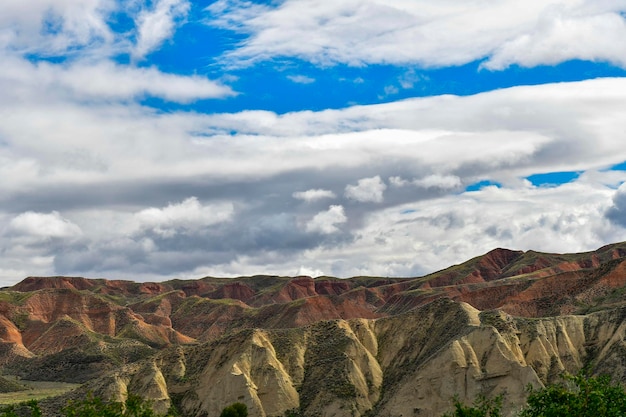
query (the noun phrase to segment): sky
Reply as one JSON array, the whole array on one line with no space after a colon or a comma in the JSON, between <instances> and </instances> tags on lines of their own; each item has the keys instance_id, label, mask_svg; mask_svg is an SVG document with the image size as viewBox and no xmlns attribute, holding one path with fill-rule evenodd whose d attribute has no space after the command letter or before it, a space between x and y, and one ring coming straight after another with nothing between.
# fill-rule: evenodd
<instances>
[{"instance_id":1,"label":"sky","mask_svg":"<svg viewBox=\"0 0 626 417\"><path fill-rule=\"evenodd\" d=\"M626 1L610 0L278 0L274 1L104 0L3 0L0 6L0 285L9 286L28 276L67 275L143 281L253 275L420 276L499 248L577 253L626 239Z\"/></svg>"}]
</instances>

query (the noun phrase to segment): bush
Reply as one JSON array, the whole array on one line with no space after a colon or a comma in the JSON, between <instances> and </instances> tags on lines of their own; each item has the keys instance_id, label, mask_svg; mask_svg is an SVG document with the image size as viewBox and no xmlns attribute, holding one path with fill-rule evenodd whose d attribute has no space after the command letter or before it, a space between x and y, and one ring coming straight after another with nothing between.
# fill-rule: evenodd
<instances>
[{"instance_id":1,"label":"bush","mask_svg":"<svg viewBox=\"0 0 626 417\"><path fill-rule=\"evenodd\" d=\"M621 385L611 383L610 376L588 377L581 373L575 376L569 375L564 376L564 383L551 385L539 390L529 389L530 393L527 402L527 406L521 413L520 417L568 417L572 416L583 417L617 417L626 416L626 393Z\"/></svg>"},{"instance_id":2,"label":"bush","mask_svg":"<svg viewBox=\"0 0 626 417\"><path fill-rule=\"evenodd\" d=\"M223 409L219 417L247 417L248 415L247 407L245 404L237 402L230 405Z\"/></svg>"},{"instance_id":3,"label":"bush","mask_svg":"<svg viewBox=\"0 0 626 417\"><path fill-rule=\"evenodd\" d=\"M173 417L177 415L175 412L171 411L165 416L161 416L157 414L152 410L150 402L146 401L139 396L133 394L129 394L125 402L104 401L100 398L94 397L90 392L84 400L76 401L70 400L61 411L63 417ZM15 405L8 405L0 408L0 417L41 417L42 413L36 400L33 400Z\"/></svg>"},{"instance_id":4,"label":"bush","mask_svg":"<svg viewBox=\"0 0 626 417\"><path fill-rule=\"evenodd\" d=\"M621 385L612 383L609 376L589 377L582 372L575 376L565 374L563 383L550 385L536 390L530 387L526 407L520 412L519 417L621 417L626 416L626 393ZM465 406L456 397L454 401L455 412L445 414L443 417L501 417L502 396L492 399L480 397L470 406Z\"/></svg>"},{"instance_id":5,"label":"bush","mask_svg":"<svg viewBox=\"0 0 626 417\"><path fill-rule=\"evenodd\" d=\"M472 406L465 406L456 396L454 399L454 404L455 410L451 413L446 413L443 417L501 417L502 398L502 394L492 399L490 399L484 396L480 396L474 401Z\"/></svg>"},{"instance_id":6,"label":"bush","mask_svg":"<svg viewBox=\"0 0 626 417\"><path fill-rule=\"evenodd\" d=\"M28 401L20 403L16 405L14 404L3 406L0 410L0 417L21 417L27 415L31 417L41 417L42 414L37 401L33 400Z\"/></svg>"},{"instance_id":7,"label":"bush","mask_svg":"<svg viewBox=\"0 0 626 417\"><path fill-rule=\"evenodd\" d=\"M150 402L146 401L139 396L130 393L124 403L116 402L104 402L101 398L93 397L90 393L85 400L79 401L69 401L62 411L64 417L160 417L152 410Z\"/></svg>"}]
</instances>

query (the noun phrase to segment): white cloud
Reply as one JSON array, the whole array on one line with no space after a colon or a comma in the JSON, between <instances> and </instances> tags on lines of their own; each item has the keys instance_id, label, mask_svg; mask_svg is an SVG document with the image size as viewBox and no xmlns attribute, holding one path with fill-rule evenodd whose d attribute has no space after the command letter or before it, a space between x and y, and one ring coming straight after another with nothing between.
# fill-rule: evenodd
<instances>
[{"instance_id":1,"label":"white cloud","mask_svg":"<svg viewBox=\"0 0 626 417\"><path fill-rule=\"evenodd\" d=\"M332 198L336 198L335 193L329 190L319 189L311 189L306 191L300 192L295 192L291 195L296 199L302 200L308 202L316 201L318 200Z\"/></svg>"},{"instance_id":2,"label":"white cloud","mask_svg":"<svg viewBox=\"0 0 626 417\"><path fill-rule=\"evenodd\" d=\"M260 180L296 170L355 170L359 178L372 178L381 173L379 166L398 167L396 172L385 170L385 177L400 176L408 180L423 178L434 171L443 177L459 177L464 185L485 177L507 184L521 177L540 172L563 171L582 171L609 166L626 160L626 150L621 139L626 124L623 115L626 110L626 81L622 79L604 79L575 83L522 87L465 97L446 96L406 100L388 104L315 112L299 112L280 115L268 112L204 115L180 113L154 113L138 107L104 103L91 107L60 100L53 89L52 82L30 87L18 76L0 78L0 115L3 119L0 136L6 145L0 149L0 169L4 174L0 187L6 199L11 191L55 184L96 184L122 180L129 184L151 178L186 181L195 176L219 181L256 178ZM331 185L309 181L303 187L330 189ZM25 67L26 75L45 75L31 72ZM354 181L352 177L344 179L344 184Z\"/></svg>"},{"instance_id":3,"label":"white cloud","mask_svg":"<svg viewBox=\"0 0 626 417\"><path fill-rule=\"evenodd\" d=\"M379 203L383 201L383 195L384 191L387 187L385 183L381 179L379 175L374 177L360 179L356 185L347 185L345 189L345 194L347 198L362 202L374 202Z\"/></svg>"},{"instance_id":4,"label":"white cloud","mask_svg":"<svg viewBox=\"0 0 626 417\"><path fill-rule=\"evenodd\" d=\"M452 189L457 188L461 185L461 181L458 176L450 175L443 175L433 174L435 175L430 175L423 178L413 180L413 184L422 187L427 188L431 188Z\"/></svg>"},{"instance_id":5,"label":"white cloud","mask_svg":"<svg viewBox=\"0 0 626 417\"><path fill-rule=\"evenodd\" d=\"M218 83L196 75L190 76L184 76L164 73L153 67L145 68L124 67L105 62L94 65L85 65L77 64L66 70L56 72L56 78L60 85L65 86L73 92L95 100L112 99L130 99L150 95L163 98L167 100L184 103L207 98L219 98L234 95L231 89Z\"/></svg>"},{"instance_id":6,"label":"white cloud","mask_svg":"<svg viewBox=\"0 0 626 417\"><path fill-rule=\"evenodd\" d=\"M399 176L393 176L389 178L389 182L392 187L404 187L412 183L411 182L411 181L405 179Z\"/></svg>"},{"instance_id":7,"label":"white cloud","mask_svg":"<svg viewBox=\"0 0 626 417\"><path fill-rule=\"evenodd\" d=\"M24 236L28 236L38 238L48 238L71 239L79 237L83 234L79 226L64 218L56 211L49 213L39 213L30 211L21 214L12 219L9 224L8 230L11 235Z\"/></svg>"},{"instance_id":8,"label":"white cloud","mask_svg":"<svg viewBox=\"0 0 626 417\"><path fill-rule=\"evenodd\" d=\"M170 238L181 232L190 234L202 232L205 227L228 221L232 218L234 209L232 204L228 203L203 206L196 197L191 197L177 204L170 204L162 209L158 208L151 208L145 209L136 214L137 227L142 231L151 231L164 238Z\"/></svg>"},{"instance_id":9,"label":"white cloud","mask_svg":"<svg viewBox=\"0 0 626 417\"><path fill-rule=\"evenodd\" d=\"M399 77L398 82L399 80L400 86L404 89L409 89L414 88L414 86L420 82L430 79L428 77L423 75L419 74L413 68L406 71L403 75Z\"/></svg>"},{"instance_id":10,"label":"white cloud","mask_svg":"<svg viewBox=\"0 0 626 417\"><path fill-rule=\"evenodd\" d=\"M561 253L593 250L609 242L624 241L626 230L609 223L602 214L611 203L612 190L595 185L576 182L551 189L502 189L490 187L477 192L442 197L371 212L351 245L339 249L322 247L307 253L307 257L323 260L314 265L330 274L342 276L368 275L387 276L417 276L461 262L482 254L496 247Z\"/></svg>"},{"instance_id":11,"label":"white cloud","mask_svg":"<svg viewBox=\"0 0 626 417\"><path fill-rule=\"evenodd\" d=\"M177 22L187 16L191 6L187 0L157 0L151 10L143 10L137 17L136 21L138 29L137 42L133 54L137 58L142 58L159 46L165 40L172 36Z\"/></svg>"},{"instance_id":12,"label":"white cloud","mask_svg":"<svg viewBox=\"0 0 626 417\"><path fill-rule=\"evenodd\" d=\"M612 201L612 205L608 208L607 212L607 216L610 220L616 224L626 228L626 181L618 188L613 197Z\"/></svg>"},{"instance_id":13,"label":"white cloud","mask_svg":"<svg viewBox=\"0 0 626 417\"><path fill-rule=\"evenodd\" d=\"M540 65L553 65L570 60L578 59L590 61L607 61L624 68L626 67L626 45L614 40L626 37L626 22L623 16L617 13L606 13L590 16L567 16L557 15L539 21L531 31L520 34L514 38L503 43L483 65L486 69L499 70L515 64L527 67L532 67Z\"/></svg>"},{"instance_id":14,"label":"white cloud","mask_svg":"<svg viewBox=\"0 0 626 417\"><path fill-rule=\"evenodd\" d=\"M313 78L303 75L288 75L287 78L291 81L295 83L302 84L310 84L315 82L316 80Z\"/></svg>"},{"instance_id":15,"label":"white cloud","mask_svg":"<svg viewBox=\"0 0 626 417\"><path fill-rule=\"evenodd\" d=\"M327 211L324 211L317 214L306 224L306 231L315 233L328 234L339 232L339 228L336 226L346 222L347 218L345 214L343 206L339 205L331 205Z\"/></svg>"},{"instance_id":16,"label":"white cloud","mask_svg":"<svg viewBox=\"0 0 626 417\"><path fill-rule=\"evenodd\" d=\"M166 100L178 102L189 102L201 99L226 97L234 94L230 88L200 76L184 76L164 73L155 68L141 68L117 65L107 61L101 61L96 63L78 62L69 65L41 63L33 64L25 60L6 57L3 67L0 71L0 85L7 83L5 91L20 90L22 97L26 89L33 89L32 93L42 97L47 91L58 96L65 96L69 99L102 101L119 100L130 100L150 96L160 97Z\"/></svg>"},{"instance_id":17,"label":"white cloud","mask_svg":"<svg viewBox=\"0 0 626 417\"><path fill-rule=\"evenodd\" d=\"M302 276L317 277L324 276L325 274L322 270L313 268L309 268L305 266L300 266L298 269L297 276Z\"/></svg>"},{"instance_id":18,"label":"white cloud","mask_svg":"<svg viewBox=\"0 0 626 417\"><path fill-rule=\"evenodd\" d=\"M92 59L104 59L120 53L130 53L136 58L141 58L157 48L165 41L173 36L177 25L184 21L191 7L187 0L156 0L149 9L141 9L136 1L121 2L114 0L5 0L0 18L0 48L17 52L21 54L33 54L76 57L88 57ZM125 15L135 21L135 27L124 32L117 32L108 25Z\"/></svg>"},{"instance_id":19,"label":"white cloud","mask_svg":"<svg viewBox=\"0 0 626 417\"><path fill-rule=\"evenodd\" d=\"M346 0L320 3L314 0L287 0L272 7L256 5L242 1L219 1L219 7L209 7L213 20L209 23L250 35L242 44L227 55L234 65L243 65L279 57L295 57L323 65L342 63L357 66L367 64L418 64L425 67L458 65L490 57L485 66L494 69L517 63L524 65L550 64L569 59L586 59L607 61L626 66L626 55L622 40L625 34L623 14L626 8L620 1L602 2L584 0L573 2L565 0L533 0L520 3L516 0L493 2L434 2L426 0Z\"/></svg>"},{"instance_id":20,"label":"white cloud","mask_svg":"<svg viewBox=\"0 0 626 417\"><path fill-rule=\"evenodd\" d=\"M74 48L82 47L99 48L109 45L115 40L115 35L110 29L107 23L109 15L117 9L118 5L116 1L110 0L5 0L2 4L2 12L0 16L0 39L4 39L0 46L21 52L49 54L63 54Z\"/></svg>"},{"instance_id":21,"label":"white cloud","mask_svg":"<svg viewBox=\"0 0 626 417\"><path fill-rule=\"evenodd\" d=\"M454 189L460 187L462 183L460 177L453 175L447 175L433 174L421 178L417 178L409 181L398 176L390 177L389 180L390 184L394 187L404 187L410 185L412 185L423 188Z\"/></svg>"},{"instance_id":22,"label":"white cloud","mask_svg":"<svg viewBox=\"0 0 626 417\"><path fill-rule=\"evenodd\" d=\"M383 98L387 96L399 94L399 90L396 86L392 85L388 85L384 87L384 95L378 97Z\"/></svg>"}]
</instances>

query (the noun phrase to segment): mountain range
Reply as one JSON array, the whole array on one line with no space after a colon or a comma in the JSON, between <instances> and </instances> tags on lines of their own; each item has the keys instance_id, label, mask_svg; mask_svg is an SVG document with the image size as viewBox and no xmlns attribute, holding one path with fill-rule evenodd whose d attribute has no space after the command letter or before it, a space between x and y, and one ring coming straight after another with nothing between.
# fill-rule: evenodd
<instances>
[{"instance_id":1,"label":"mountain range","mask_svg":"<svg viewBox=\"0 0 626 417\"><path fill-rule=\"evenodd\" d=\"M609 373L616 381L626 382L626 241L585 253L561 254L496 249L463 263L423 277L403 278L361 277L350 278L257 276L234 278L208 278L151 283L76 277L28 277L14 286L0 289L0 365L3 374L30 380L82 383L81 387L63 397L48 400L48 410L52 410L68 398L79 397L89 391L110 399L122 400L130 391L152 401L156 411L163 412L173 404L186 416L216 416L224 407L236 401L246 403L251 416L439 416L451 408L453 395L469 403L479 394L490 396L504 394L506 413L513 414L525 400L528 385L538 387L557 381L563 372L575 373L584 368L595 374ZM9 380L0 379L0 388L13 389Z\"/></svg>"}]
</instances>

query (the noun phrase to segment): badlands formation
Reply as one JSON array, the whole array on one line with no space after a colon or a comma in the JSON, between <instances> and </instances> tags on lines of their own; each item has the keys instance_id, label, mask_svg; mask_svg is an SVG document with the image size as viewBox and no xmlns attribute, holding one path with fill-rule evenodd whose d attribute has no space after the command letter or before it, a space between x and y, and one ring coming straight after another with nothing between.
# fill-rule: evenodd
<instances>
[{"instance_id":1,"label":"badlands formation","mask_svg":"<svg viewBox=\"0 0 626 417\"><path fill-rule=\"evenodd\" d=\"M524 401L528 384L537 387L557 381L564 371L575 373L584 367L595 374L610 374L615 380L626 382L626 242L585 253L561 255L500 249L422 278L398 278L356 277L352 279L262 276L231 279L209 278L151 283L70 277L30 277L12 287L0 290L0 364L3 374L30 380L74 382L84 384L76 391L46 402L49 411L71 396L78 397L89 391L106 398L122 401L129 391L153 401L156 411L165 412L173 403L186 416L217 416L224 407L234 402L246 403L251 417L280 416L439 416L450 409L453 395L469 403L479 394L490 396L505 394L505 412L513 415Z\"/></svg>"}]
</instances>

